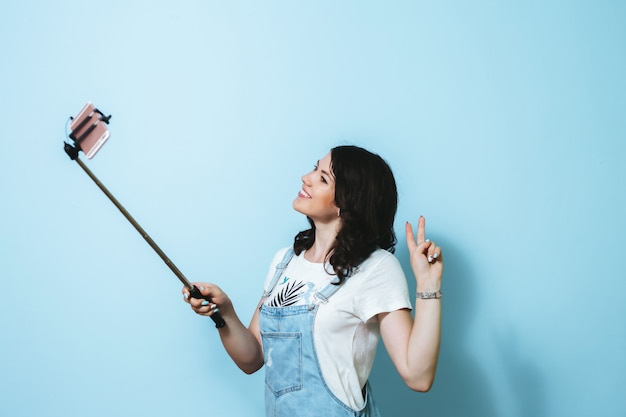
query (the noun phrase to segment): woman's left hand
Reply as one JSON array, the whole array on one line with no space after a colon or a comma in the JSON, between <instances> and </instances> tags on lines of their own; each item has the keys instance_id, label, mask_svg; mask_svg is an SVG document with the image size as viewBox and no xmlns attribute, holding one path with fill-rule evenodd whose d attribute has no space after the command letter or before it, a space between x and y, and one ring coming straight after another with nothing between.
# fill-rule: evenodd
<instances>
[{"instance_id":1,"label":"woman's left hand","mask_svg":"<svg viewBox=\"0 0 626 417\"><path fill-rule=\"evenodd\" d=\"M439 291L441 288L441 281L443 269L443 260L441 248L431 241L425 239L425 218L421 215L418 222L417 235L417 240L414 236L412 226L408 221L406 224L406 239L410 257L410 261L413 272L417 281L417 290L430 292Z\"/></svg>"}]
</instances>

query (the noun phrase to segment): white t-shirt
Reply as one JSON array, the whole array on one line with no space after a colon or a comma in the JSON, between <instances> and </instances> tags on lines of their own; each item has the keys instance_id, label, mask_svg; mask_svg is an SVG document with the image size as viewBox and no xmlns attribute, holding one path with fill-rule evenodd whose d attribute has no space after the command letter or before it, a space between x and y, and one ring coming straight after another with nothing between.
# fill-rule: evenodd
<instances>
[{"instance_id":1,"label":"white t-shirt","mask_svg":"<svg viewBox=\"0 0 626 417\"><path fill-rule=\"evenodd\" d=\"M378 249L358 267L358 271L345 281L337 292L331 296L327 304L321 303L315 319L314 342L324 380L335 396L353 409L358 410L365 406L361 391L370 374L380 334L376 314L384 312L388 312L411 307L406 279L403 271L396 257L385 250ZM327 285L334 277L325 271L324 264L308 262L303 253L293 257L269 297L264 301L265 305L276 307L316 303L313 298L313 294ZM267 291L275 272L276 265L281 261L288 248L283 248L274 256L263 288ZM327 264L328 271L332 271L331 266Z\"/></svg>"}]
</instances>

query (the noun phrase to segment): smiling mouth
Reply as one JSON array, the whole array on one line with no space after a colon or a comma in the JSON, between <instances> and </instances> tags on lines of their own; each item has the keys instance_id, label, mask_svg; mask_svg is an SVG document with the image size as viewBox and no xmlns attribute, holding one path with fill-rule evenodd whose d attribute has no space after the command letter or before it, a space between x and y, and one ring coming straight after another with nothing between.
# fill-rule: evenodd
<instances>
[{"instance_id":1,"label":"smiling mouth","mask_svg":"<svg viewBox=\"0 0 626 417\"><path fill-rule=\"evenodd\" d=\"M307 198L311 198L311 197L307 192L306 193L303 189L298 192L298 197Z\"/></svg>"}]
</instances>

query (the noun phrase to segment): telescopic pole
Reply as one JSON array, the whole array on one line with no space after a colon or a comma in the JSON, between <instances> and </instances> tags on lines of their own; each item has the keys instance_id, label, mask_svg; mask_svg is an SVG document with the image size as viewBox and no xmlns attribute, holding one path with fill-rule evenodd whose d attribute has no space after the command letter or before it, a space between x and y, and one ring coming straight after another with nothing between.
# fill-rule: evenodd
<instances>
[{"instance_id":1,"label":"telescopic pole","mask_svg":"<svg viewBox=\"0 0 626 417\"><path fill-rule=\"evenodd\" d=\"M183 274L176 266L166 255L142 227L137 222L132 216L110 192L102 183L82 161L78 156L78 151L73 147L66 143L65 149L72 160L73 158L85 172L89 176L141 235L190 292L191 297L199 299L207 299L196 286L191 284ZM225 322L218 311L210 316L215 323L217 328L225 327Z\"/></svg>"}]
</instances>

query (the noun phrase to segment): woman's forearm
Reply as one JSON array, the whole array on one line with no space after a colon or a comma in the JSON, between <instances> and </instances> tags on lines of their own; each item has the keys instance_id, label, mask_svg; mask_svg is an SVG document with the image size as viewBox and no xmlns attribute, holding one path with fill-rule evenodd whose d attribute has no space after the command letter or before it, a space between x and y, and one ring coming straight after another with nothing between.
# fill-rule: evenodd
<instances>
[{"instance_id":1,"label":"woman's forearm","mask_svg":"<svg viewBox=\"0 0 626 417\"><path fill-rule=\"evenodd\" d=\"M209 283L194 283L204 298L196 298L190 297L189 291L185 286L182 290L185 302L189 304L194 312L203 316L210 316L219 311L226 323L224 327L219 328L219 334L224 347L237 366L246 373L250 374L262 367L264 361L258 328L258 309L255 313L250 328L245 327L240 320L229 297L216 285Z\"/></svg>"},{"instance_id":2,"label":"woman's forearm","mask_svg":"<svg viewBox=\"0 0 626 417\"><path fill-rule=\"evenodd\" d=\"M417 298L415 304L413 324L407 350L407 362L408 374L407 383L413 390L424 392L430 389L434 381L439 356L441 335L441 299L423 299Z\"/></svg>"},{"instance_id":3,"label":"woman's forearm","mask_svg":"<svg viewBox=\"0 0 626 417\"><path fill-rule=\"evenodd\" d=\"M219 329L219 333L223 346L236 365L244 372L248 374L252 374L262 367L264 362L262 349L258 339L256 338L251 330L242 324L237 315L234 313L224 318L227 324L222 328Z\"/></svg>"}]
</instances>

